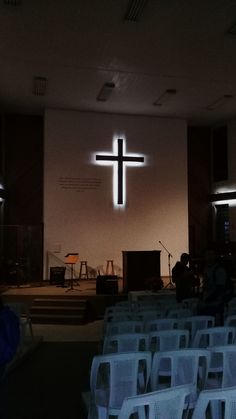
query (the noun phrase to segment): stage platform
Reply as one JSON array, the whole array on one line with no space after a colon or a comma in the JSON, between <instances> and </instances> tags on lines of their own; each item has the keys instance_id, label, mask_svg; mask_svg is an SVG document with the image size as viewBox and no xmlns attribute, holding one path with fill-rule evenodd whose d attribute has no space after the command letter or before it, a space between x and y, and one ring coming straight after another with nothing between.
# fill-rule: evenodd
<instances>
[{"instance_id":1,"label":"stage platform","mask_svg":"<svg viewBox=\"0 0 236 419\"><path fill-rule=\"evenodd\" d=\"M99 295L96 291L96 279L86 280L74 281L72 290L70 282L66 282L64 287L56 285L52 285L47 281L43 281L39 284L34 283L17 286L10 286L2 285L0 289L1 297L5 303L12 302L22 302L26 304L31 316L33 323L62 324L81 324L103 318L106 307L113 305L117 302L123 300L127 300L128 296L123 290L123 280L118 278L118 289L116 288L114 293L113 288L109 289L109 293L102 293L99 289ZM166 290L167 294L171 291Z\"/></svg>"}]
</instances>

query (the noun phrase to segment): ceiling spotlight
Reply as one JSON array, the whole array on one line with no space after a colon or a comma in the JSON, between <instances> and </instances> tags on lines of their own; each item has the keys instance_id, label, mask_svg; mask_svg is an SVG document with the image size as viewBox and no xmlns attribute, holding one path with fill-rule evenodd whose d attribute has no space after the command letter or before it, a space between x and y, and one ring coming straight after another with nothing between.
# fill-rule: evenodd
<instances>
[{"instance_id":1,"label":"ceiling spotlight","mask_svg":"<svg viewBox=\"0 0 236 419\"><path fill-rule=\"evenodd\" d=\"M225 94L217 99L212 103L205 108L208 110L215 110L215 109L220 107L224 105L233 98L233 95L229 94Z\"/></svg>"},{"instance_id":2,"label":"ceiling spotlight","mask_svg":"<svg viewBox=\"0 0 236 419\"><path fill-rule=\"evenodd\" d=\"M38 76L34 78L33 89L33 94L36 96L44 96L46 94L46 90L47 80L45 77L40 77Z\"/></svg>"},{"instance_id":3,"label":"ceiling spotlight","mask_svg":"<svg viewBox=\"0 0 236 419\"><path fill-rule=\"evenodd\" d=\"M108 82L103 85L96 99L97 101L101 101L103 102L107 101L110 97L114 88L115 88L115 84L111 82L110 83Z\"/></svg>"},{"instance_id":4,"label":"ceiling spotlight","mask_svg":"<svg viewBox=\"0 0 236 419\"><path fill-rule=\"evenodd\" d=\"M128 21L137 22L141 16L143 12L144 8L147 3L148 0L129 0L129 1L126 12L124 18L125 21Z\"/></svg>"},{"instance_id":5,"label":"ceiling spotlight","mask_svg":"<svg viewBox=\"0 0 236 419\"><path fill-rule=\"evenodd\" d=\"M161 106L166 103L169 99L175 95L176 95L177 91L176 89L168 89L158 97L158 99L152 104L155 106Z\"/></svg>"},{"instance_id":6,"label":"ceiling spotlight","mask_svg":"<svg viewBox=\"0 0 236 419\"><path fill-rule=\"evenodd\" d=\"M4 4L6 5L13 6L19 6L21 4L21 0L4 0Z\"/></svg>"}]
</instances>

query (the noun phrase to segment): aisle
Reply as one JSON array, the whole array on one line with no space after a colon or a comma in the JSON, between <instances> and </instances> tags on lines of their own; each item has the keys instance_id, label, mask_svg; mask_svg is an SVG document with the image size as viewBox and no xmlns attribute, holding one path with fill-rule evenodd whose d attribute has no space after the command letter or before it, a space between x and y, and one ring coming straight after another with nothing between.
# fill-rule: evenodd
<instances>
[{"instance_id":1,"label":"aisle","mask_svg":"<svg viewBox=\"0 0 236 419\"><path fill-rule=\"evenodd\" d=\"M88 391L89 387L89 371L92 359L97 352L98 346L98 342L43 342L35 352L6 378L4 389L5 409L5 419L86 419L86 415L83 403L81 397L81 392Z\"/></svg>"}]
</instances>

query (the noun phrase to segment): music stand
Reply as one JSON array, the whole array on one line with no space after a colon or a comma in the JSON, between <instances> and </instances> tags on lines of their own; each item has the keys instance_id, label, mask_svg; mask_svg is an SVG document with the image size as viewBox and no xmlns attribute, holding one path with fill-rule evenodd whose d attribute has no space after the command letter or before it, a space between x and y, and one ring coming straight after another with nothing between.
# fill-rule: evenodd
<instances>
[{"instance_id":1,"label":"music stand","mask_svg":"<svg viewBox=\"0 0 236 419\"><path fill-rule=\"evenodd\" d=\"M77 262L78 261L79 257L78 253L69 253L65 255L65 264L69 265L70 267L70 274L71 272L70 279L70 288L67 289L66 292L74 290L76 290L81 291L73 287L74 273L74 266ZM79 283L78 285L80 285Z\"/></svg>"}]
</instances>

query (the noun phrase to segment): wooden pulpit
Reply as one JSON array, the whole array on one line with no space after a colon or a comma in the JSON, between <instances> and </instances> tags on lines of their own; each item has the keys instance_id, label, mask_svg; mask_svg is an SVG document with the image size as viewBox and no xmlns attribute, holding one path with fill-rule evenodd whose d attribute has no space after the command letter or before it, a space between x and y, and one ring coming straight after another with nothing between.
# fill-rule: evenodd
<instances>
[{"instance_id":1,"label":"wooden pulpit","mask_svg":"<svg viewBox=\"0 0 236 419\"><path fill-rule=\"evenodd\" d=\"M147 288L147 284L149 279L154 277L156 278L160 278L160 255L161 251L157 250L151 251L123 251L123 283L125 292L133 291L146 290Z\"/></svg>"}]
</instances>

